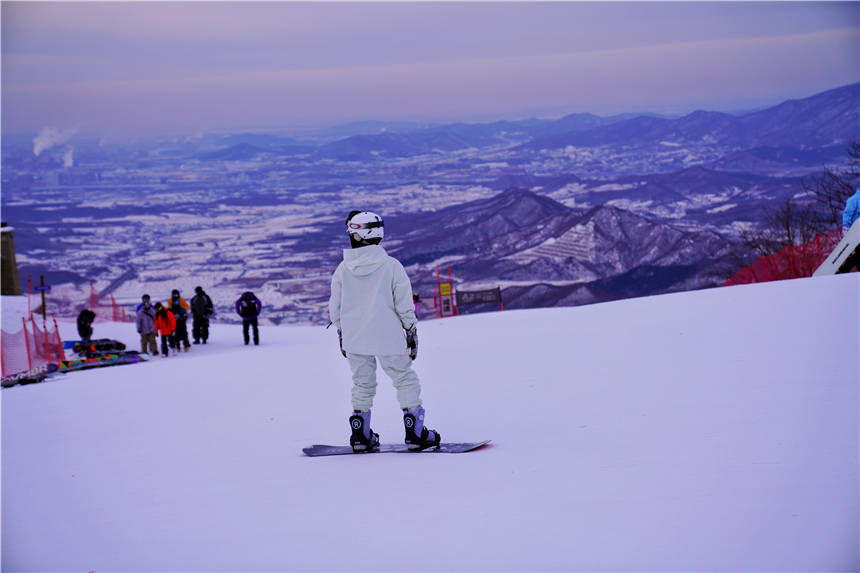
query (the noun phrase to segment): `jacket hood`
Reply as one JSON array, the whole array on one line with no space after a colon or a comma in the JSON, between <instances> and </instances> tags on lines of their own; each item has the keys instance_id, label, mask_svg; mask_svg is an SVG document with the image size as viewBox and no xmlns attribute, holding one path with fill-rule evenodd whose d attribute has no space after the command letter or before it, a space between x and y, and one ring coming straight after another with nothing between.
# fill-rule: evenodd
<instances>
[{"instance_id":1,"label":"jacket hood","mask_svg":"<svg viewBox=\"0 0 860 573\"><path fill-rule=\"evenodd\" d=\"M347 270L354 275L359 276L366 276L371 274L384 264L388 256L384 248L378 245L369 245L363 247L352 249L344 249L344 264Z\"/></svg>"}]
</instances>

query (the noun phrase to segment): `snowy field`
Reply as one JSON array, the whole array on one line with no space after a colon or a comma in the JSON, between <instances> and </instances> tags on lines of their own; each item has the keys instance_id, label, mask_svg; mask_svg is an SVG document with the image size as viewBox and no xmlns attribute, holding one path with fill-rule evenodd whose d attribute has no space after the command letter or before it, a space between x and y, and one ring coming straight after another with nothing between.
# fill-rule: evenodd
<instances>
[{"instance_id":1,"label":"snowy field","mask_svg":"<svg viewBox=\"0 0 860 573\"><path fill-rule=\"evenodd\" d=\"M393 454L308 458L300 450L311 443L346 443L350 408L348 367L338 350L336 332L319 327L263 327L261 347L244 347L239 326L215 325L210 344L177 357L65 375L44 383L2 390L2 571L21 571L856 571L860 567L858 513L858 385L860 381L860 275L855 274L667 295L589 306L494 313L421 323L417 371L421 377L428 424L449 441L493 440L492 447L466 454ZM372 425L387 442L402 440L402 423L391 385L382 372ZM131 325L96 324L96 337L117 337L137 349L137 338ZM64 338L75 338L74 324L63 322Z\"/></svg>"}]
</instances>

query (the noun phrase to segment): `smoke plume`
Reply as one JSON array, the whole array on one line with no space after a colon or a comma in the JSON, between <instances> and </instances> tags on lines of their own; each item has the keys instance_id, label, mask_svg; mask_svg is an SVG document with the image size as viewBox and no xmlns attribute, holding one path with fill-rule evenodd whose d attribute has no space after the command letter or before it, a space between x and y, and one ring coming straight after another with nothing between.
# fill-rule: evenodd
<instances>
[{"instance_id":1,"label":"smoke plume","mask_svg":"<svg viewBox=\"0 0 860 573\"><path fill-rule=\"evenodd\" d=\"M33 152L37 157L43 152L57 145L63 144L71 139L75 133L74 129L65 131L55 127L45 127L40 132L33 140Z\"/></svg>"}]
</instances>

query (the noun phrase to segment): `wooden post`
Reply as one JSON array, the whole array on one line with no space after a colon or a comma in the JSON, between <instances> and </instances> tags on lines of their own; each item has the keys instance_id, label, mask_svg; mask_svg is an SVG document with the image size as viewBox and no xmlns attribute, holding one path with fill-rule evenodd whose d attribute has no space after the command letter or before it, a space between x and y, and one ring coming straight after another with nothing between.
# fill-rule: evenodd
<instances>
[{"instance_id":1,"label":"wooden post","mask_svg":"<svg viewBox=\"0 0 860 573\"><path fill-rule=\"evenodd\" d=\"M46 316L46 299L45 288L44 290L45 284L44 275L40 275L41 298L42 305L43 325L45 324L47 319Z\"/></svg>"}]
</instances>

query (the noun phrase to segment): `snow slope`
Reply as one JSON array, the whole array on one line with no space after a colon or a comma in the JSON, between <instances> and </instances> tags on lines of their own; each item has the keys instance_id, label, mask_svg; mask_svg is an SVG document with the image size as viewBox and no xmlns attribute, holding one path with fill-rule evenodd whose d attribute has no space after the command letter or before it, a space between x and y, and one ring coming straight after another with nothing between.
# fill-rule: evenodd
<instances>
[{"instance_id":1,"label":"snow slope","mask_svg":"<svg viewBox=\"0 0 860 573\"><path fill-rule=\"evenodd\" d=\"M265 570L446 571L634 570L639 571L843 571L858 570L858 383L860 379L860 276L853 274L683 293L590 306L495 313L421 323L417 370L422 379L429 424L451 442L492 438L493 447L468 454L396 454L311 458L301 455L302 445L347 441L350 380L333 331L317 327L263 328L261 347L244 347L238 326L215 325L211 344L183 355L140 364L69 374L51 382L2 390L2 571L261 571ZM381 374L373 425L385 442L402 440L402 424L390 382ZM138 346L131 325L97 325L96 336L116 336ZM61 325L71 339L74 324Z\"/></svg>"}]
</instances>

